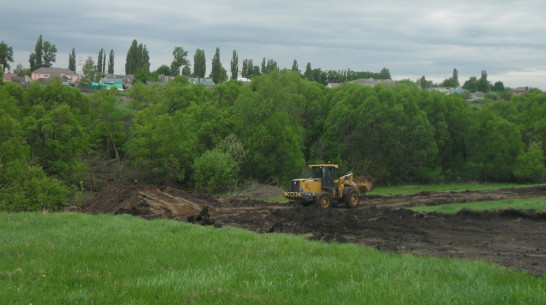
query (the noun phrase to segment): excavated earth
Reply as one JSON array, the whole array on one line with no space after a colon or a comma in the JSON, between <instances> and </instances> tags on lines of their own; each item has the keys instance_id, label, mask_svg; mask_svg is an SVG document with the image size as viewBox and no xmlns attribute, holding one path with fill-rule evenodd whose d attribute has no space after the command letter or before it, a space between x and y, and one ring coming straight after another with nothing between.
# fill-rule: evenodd
<instances>
[{"instance_id":1,"label":"excavated earth","mask_svg":"<svg viewBox=\"0 0 546 305\"><path fill-rule=\"evenodd\" d=\"M492 191L473 191L445 193L425 192L413 195L388 197L374 196L363 197L360 206L354 209L340 207L324 210L311 205L307 207L297 204L274 204L253 200L241 200L198 193L193 193L173 188L159 188L155 186L110 186L82 206L82 212L94 214L129 214L148 219L168 218L205 225L238 227L261 233L286 233L302 235L309 239L353 243L375 248L382 251L441 257L484 260L509 268L525 271L537 276L546 275L546 212L507 209L498 211L476 212L464 209L453 215L416 212L403 208L411 206L508 199L516 199L546 197L546 186L504 189Z\"/></svg>"}]
</instances>

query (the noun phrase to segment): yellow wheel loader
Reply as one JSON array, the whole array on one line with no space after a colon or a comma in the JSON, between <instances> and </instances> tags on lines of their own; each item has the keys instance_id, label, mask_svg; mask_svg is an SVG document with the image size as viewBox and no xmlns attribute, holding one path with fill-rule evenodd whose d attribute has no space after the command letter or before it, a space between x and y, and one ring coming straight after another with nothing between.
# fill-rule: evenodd
<instances>
[{"instance_id":1,"label":"yellow wheel loader","mask_svg":"<svg viewBox=\"0 0 546 305\"><path fill-rule=\"evenodd\" d=\"M354 178L352 171L339 178L335 179L336 173L339 167L335 164L318 164L316 165L309 165L311 172L311 178L299 178L291 181L290 190L283 193L285 198L299 202L305 205L314 204L321 208L329 208L341 201L343 201L348 208L353 208L359 205L360 199L360 194L373 190L373 180L370 178Z\"/></svg>"}]
</instances>

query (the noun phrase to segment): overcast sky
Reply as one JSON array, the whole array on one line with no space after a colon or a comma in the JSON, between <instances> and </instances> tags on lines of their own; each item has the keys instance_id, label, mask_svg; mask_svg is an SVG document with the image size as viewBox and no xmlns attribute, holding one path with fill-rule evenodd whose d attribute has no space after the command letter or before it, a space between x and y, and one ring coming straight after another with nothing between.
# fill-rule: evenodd
<instances>
[{"instance_id":1,"label":"overcast sky","mask_svg":"<svg viewBox=\"0 0 546 305\"><path fill-rule=\"evenodd\" d=\"M108 54L112 48L115 53L115 73L123 74L127 51L134 39L146 46L149 52L152 71L164 64L171 65L173 48L180 46L187 50L191 62L197 48L204 49L210 74L210 65L216 46L220 49L222 65L229 71L232 51L238 51L240 68L244 59L251 59L259 66L263 57L276 60L280 68L291 68L294 58L302 71L310 61L312 68L378 72L384 67L389 69L394 79L416 79L423 76L438 83L451 76L454 68L458 70L461 84L471 76L480 77L482 70L486 70L490 82L502 81L508 87L531 86L546 90L546 0L503 1L454 0L450 1L389 1L313 1L309 0L253 1L242 0L214 1L156 0L152 1L118 0L71 1L59 0L24 0L20 1L1 1L0 39L14 49L13 69L18 64L29 67L28 59L40 34L58 48L57 60L53 66L67 68L68 54L75 47L77 58L91 56L95 62L102 47Z\"/></svg>"}]
</instances>

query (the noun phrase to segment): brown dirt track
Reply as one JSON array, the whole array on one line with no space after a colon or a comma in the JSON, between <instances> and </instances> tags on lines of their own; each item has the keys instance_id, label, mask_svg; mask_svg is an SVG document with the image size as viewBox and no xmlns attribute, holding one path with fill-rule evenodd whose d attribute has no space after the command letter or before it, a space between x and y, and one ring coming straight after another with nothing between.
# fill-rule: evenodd
<instances>
[{"instance_id":1,"label":"brown dirt track","mask_svg":"<svg viewBox=\"0 0 546 305\"><path fill-rule=\"evenodd\" d=\"M391 209L400 207L491 200L546 197L546 186L523 188L514 188L491 191L480 191L452 193L423 192L415 195L388 197L371 196L364 199L359 207L351 210L344 207L322 210L313 206L305 207L298 204L281 205L252 200L240 200L197 193L190 193L172 188L160 188L153 186L111 186L83 205L82 211L88 213L129 214L149 219L158 218L169 218L196 223L234 226L262 233L280 232L303 235L309 239L356 243L386 251L432 256L482 260L531 273L537 276L546 275L546 212L526 211L510 209L492 212L475 212L463 210L453 215L434 213L419 213L404 209Z\"/></svg>"}]
</instances>

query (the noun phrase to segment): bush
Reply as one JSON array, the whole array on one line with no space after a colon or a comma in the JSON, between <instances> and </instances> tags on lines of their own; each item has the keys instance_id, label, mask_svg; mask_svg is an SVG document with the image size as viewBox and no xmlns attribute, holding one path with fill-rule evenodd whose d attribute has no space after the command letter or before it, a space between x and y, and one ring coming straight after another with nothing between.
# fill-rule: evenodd
<instances>
[{"instance_id":1,"label":"bush","mask_svg":"<svg viewBox=\"0 0 546 305\"><path fill-rule=\"evenodd\" d=\"M194 160L193 168L194 170L193 178L196 188L202 191L206 191L212 193L228 189L234 186L236 181L237 168L237 164L229 154L215 149L207 151Z\"/></svg>"},{"instance_id":2,"label":"bush","mask_svg":"<svg viewBox=\"0 0 546 305\"><path fill-rule=\"evenodd\" d=\"M23 211L58 210L67 205L72 192L65 184L58 179L47 176L40 166L30 166L23 162L10 162L5 169L5 175L0 180L4 182L0 184L0 210L11 211Z\"/></svg>"},{"instance_id":3,"label":"bush","mask_svg":"<svg viewBox=\"0 0 546 305\"><path fill-rule=\"evenodd\" d=\"M546 176L546 169L544 166L544 155L541 149L538 144L532 143L529 148L527 152L521 151L516 160L515 163L514 175L519 182L542 182Z\"/></svg>"}]
</instances>

